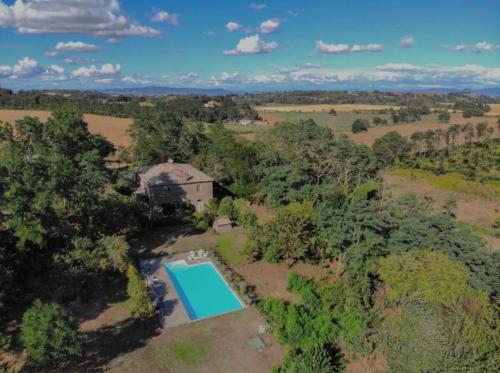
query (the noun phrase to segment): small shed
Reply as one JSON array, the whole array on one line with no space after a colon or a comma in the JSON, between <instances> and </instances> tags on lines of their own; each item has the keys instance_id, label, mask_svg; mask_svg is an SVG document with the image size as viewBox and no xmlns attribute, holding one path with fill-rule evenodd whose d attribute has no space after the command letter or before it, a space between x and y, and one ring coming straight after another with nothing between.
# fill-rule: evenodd
<instances>
[{"instance_id":1,"label":"small shed","mask_svg":"<svg viewBox=\"0 0 500 373\"><path fill-rule=\"evenodd\" d=\"M214 221L213 226L214 231L219 234L222 233L226 233L232 231L232 223L230 219L228 217L224 216L225 217L218 218Z\"/></svg>"}]
</instances>

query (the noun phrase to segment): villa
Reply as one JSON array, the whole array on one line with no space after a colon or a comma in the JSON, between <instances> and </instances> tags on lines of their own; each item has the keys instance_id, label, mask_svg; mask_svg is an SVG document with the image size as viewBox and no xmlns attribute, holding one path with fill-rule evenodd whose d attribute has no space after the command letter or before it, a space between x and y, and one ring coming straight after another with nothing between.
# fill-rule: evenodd
<instances>
[{"instance_id":1,"label":"villa","mask_svg":"<svg viewBox=\"0 0 500 373\"><path fill-rule=\"evenodd\" d=\"M134 169L133 173L137 188L136 193L144 195L147 197L150 203L160 206L171 206L177 211L181 210L183 203L188 202L195 206L196 211L202 211L213 196L213 179L201 171L189 164L179 163L174 163L171 159L168 162L150 166L141 167Z\"/></svg>"}]
</instances>

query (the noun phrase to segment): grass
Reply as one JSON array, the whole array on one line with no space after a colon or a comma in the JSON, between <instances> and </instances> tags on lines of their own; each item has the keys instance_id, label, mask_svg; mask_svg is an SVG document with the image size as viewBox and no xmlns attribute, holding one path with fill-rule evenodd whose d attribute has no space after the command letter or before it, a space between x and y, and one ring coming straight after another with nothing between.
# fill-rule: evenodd
<instances>
[{"instance_id":1,"label":"grass","mask_svg":"<svg viewBox=\"0 0 500 373\"><path fill-rule=\"evenodd\" d=\"M229 265L238 265L243 263L245 258L241 253L243 246L245 236L241 232L237 231L234 231L220 236L217 241L216 250Z\"/></svg>"},{"instance_id":2,"label":"grass","mask_svg":"<svg viewBox=\"0 0 500 373\"><path fill-rule=\"evenodd\" d=\"M193 339L195 340L180 341L172 343L167 354L167 360L169 364L177 365L180 368L192 367L204 363L208 357L208 349L205 341L200 339L201 340Z\"/></svg>"},{"instance_id":3,"label":"grass","mask_svg":"<svg viewBox=\"0 0 500 373\"><path fill-rule=\"evenodd\" d=\"M500 198L500 181L488 181L484 183L466 180L464 176L458 173L448 173L444 175L436 175L429 171L397 168L393 170L394 174L408 177L416 179L418 181L427 182L439 189L448 190L454 192L468 194L492 200L496 200Z\"/></svg>"},{"instance_id":4,"label":"grass","mask_svg":"<svg viewBox=\"0 0 500 373\"><path fill-rule=\"evenodd\" d=\"M466 227L476 234L481 235L495 237L495 232L493 228L490 228L476 224L468 222L461 220L457 220L457 224L461 226Z\"/></svg>"},{"instance_id":5,"label":"grass","mask_svg":"<svg viewBox=\"0 0 500 373\"><path fill-rule=\"evenodd\" d=\"M370 111L386 109L392 108L396 109L399 107L396 105L388 105L366 104L296 104L294 105L269 105L257 106L254 108L258 111L266 111L287 112L294 111L313 112L328 111L333 108L338 112L352 112L353 110Z\"/></svg>"},{"instance_id":6,"label":"grass","mask_svg":"<svg viewBox=\"0 0 500 373\"><path fill-rule=\"evenodd\" d=\"M282 121L295 122L302 120L313 119L318 124L332 129L336 131L351 131L352 122L359 118L366 119L371 123L376 116L386 120L391 124L390 116L386 114L378 114L371 112L356 113L352 112L338 112L337 115L332 115L326 112L299 112L291 111L289 112L271 112L269 113L280 117Z\"/></svg>"}]
</instances>

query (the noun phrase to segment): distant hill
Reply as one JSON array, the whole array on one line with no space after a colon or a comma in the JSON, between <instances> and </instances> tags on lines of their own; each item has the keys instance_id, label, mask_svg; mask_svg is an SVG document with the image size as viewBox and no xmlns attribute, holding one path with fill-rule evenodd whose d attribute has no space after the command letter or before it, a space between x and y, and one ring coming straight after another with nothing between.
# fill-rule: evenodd
<instances>
[{"instance_id":1,"label":"distant hill","mask_svg":"<svg viewBox=\"0 0 500 373\"><path fill-rule=\"evenodd\" d=\"M434 93L438 94L459 93L468 93L476 95L496 96L500 96L500 87L492 87L494 88L472 89L462 89L442 88L420 89L410 89L405 92L418 93Z\"/></svg>"},{"instance_id":2,"label":"distant hill","mask_svg":"<svg viewBox=\"0 0 500 373\"><path fill-rule=\"evenodd\" d=\"M232 92L222 89L197 88L175 87L149 86L144 87L124 88L118 88L104 89L99 91L106 94L142 95L140 96L154 96L171 95L169 94L178 95L191 95L195 94L213 96L217 96L231 94Z\"/></svg>"}]
</instances>

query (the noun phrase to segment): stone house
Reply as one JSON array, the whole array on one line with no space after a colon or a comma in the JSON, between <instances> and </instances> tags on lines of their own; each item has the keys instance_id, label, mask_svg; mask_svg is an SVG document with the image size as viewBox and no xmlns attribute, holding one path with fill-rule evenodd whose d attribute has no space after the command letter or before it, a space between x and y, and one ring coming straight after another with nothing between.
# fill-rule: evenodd
<instances>
[{"instance_id":1,"label":"stone house","mask_svg":"<svg viewBox=\"0 0 500 373\"><path fill-rule=\"evenodd\" d=\"M209 176L189 164L177 163L171 161L164 163L151 166L145 166L134 169L133 173L137 187L136 193L142 194L146 196L150 203L165 207L173 207L175 211L179 211L182 207L183 203L189 202L195 207L196 211L202 211L213 196L213 179Z\"/></svg>"}]
</instances>

